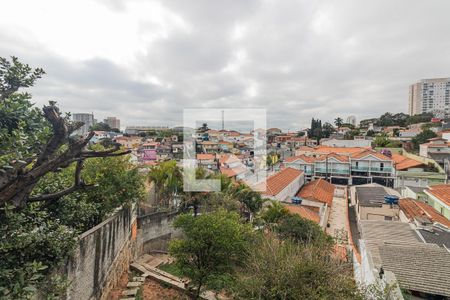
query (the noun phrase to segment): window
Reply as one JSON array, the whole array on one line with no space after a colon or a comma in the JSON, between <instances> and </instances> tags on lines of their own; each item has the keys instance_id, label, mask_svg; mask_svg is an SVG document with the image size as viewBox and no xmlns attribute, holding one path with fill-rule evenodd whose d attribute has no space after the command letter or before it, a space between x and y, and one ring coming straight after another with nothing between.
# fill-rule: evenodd
<instances>
[{"instance_id":1,"label":"window","mask_svg":"<svg viewBox=\"0 0 450 300\"><path fill-rule=\"evenodd\" d=\"M444 215L444 207L441 207L440 210L441 214Z\"/></svg>"},{"instance_id":2,"label":"window","mask_svg":"<svg viewBox=\"0 0 450 300\"><path fill-rule=\"evenodd\" d=\"M384 220L387 221L392 221L393 218L390 216L384 216Z\"/></svg>"},{"instance_id":3,"label":"window","mask_svg":"<svg viewBox=\"0 0 450 300\"><path fill-rule=\"evenodd\" d=\"M384 163L380 163L380 170L382 171L384 167Z\"/></svg>"}]
</instances>

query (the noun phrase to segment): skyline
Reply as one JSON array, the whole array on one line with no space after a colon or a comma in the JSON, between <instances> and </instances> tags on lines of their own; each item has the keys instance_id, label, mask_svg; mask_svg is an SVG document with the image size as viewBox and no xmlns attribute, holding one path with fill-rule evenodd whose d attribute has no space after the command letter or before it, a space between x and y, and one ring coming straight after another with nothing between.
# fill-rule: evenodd
<instances>
[{"instance_id":1,"label":"skyline","mask_svg":"<svg viewBox=\"0 0 450 300\"><path fill-rule=\"evenodd\" d=\"M308 127L312 117L330 122L338 116L344 119L353 114L359 120L378 116L385 112L408 112L408 86L424 78L449 77L450 56L447 51L450 41L443 39L450 34L450 21L446 13L450 8L449 1L407 1L364 3L357 1L319 1L312 3L305 1L235 1L226 3L169 1L105 1L66 3L48 0L37 3L30 1L10 1L0 13L0 56L7 57L13 55L35 67L42 67L47 73L32 90L33 100L40 106L51 100L57 100L63 112L93 112L99 121L110 115L119 117L124 125L161 125L174 126L182 124L182 108L265 108L268 112L268 127L287 129Z\"/></svg>"}]
</instances>

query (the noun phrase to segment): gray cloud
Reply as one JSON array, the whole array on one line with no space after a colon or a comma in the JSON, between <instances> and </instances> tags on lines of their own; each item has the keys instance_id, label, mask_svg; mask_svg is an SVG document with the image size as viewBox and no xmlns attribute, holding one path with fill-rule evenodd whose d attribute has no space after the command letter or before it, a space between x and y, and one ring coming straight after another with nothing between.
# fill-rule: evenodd
<instances>
[{"instance_id":1,"label":"gray cloud","mask_svg":"<svg viewBox=\"0 0 450 300\"><path fill-rule=\"evenodd\" d=\"M377 116L387 111L404 113L407 107L408 85L422 78L450 76L450 38L449 1L437 0L430 2L405 0L393 1L359 1L355 0L327 1L262 0L258 1L160 1L161 6L181 19L186 28L170 29L165 36L143 42L143 49L132 49L133 59L126 62L100 56L87 59L71 59L32 37L17 33L13 27L0 29L0 56L16 55L30 64L43 67L49 73L33 90L37 103L41 105L50 99L58 99L62 109L74 112L93 111L100 119L110 115L119 116L124 124L152 124L175 125L182 123L182 109L197 107L225 107L229 108L250 107L268 108L268 126L297 129L308 125L312 116L328 122L338 116L344 117L353 114L359 119ZM121 14L133 13L123 2L99 0L103 8ZM143 18L137 28L139 36L151 33L156 29L155 20ZM99 11L99 23L103 14ZM133 0L138 4L143 0Z\"/></svg>"}]
</instances>

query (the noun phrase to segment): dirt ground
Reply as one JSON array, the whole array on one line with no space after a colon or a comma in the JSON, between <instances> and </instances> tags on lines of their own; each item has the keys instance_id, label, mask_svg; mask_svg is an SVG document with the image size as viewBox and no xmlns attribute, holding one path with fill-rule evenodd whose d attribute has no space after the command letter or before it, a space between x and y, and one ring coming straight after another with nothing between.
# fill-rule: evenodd
<instances>
[{"instance_id":1,"label":"dirt ground","mask_svg":"<svg viewBox=\"0 0 450 300\"><path fill-rule=\"evenodd\" d=\"M120 280L118 286L112 290L111 291L109 294L107 299L110 300L119 300L121 297L122 291L126 289L128 281L128 272L126 271L121 275Z\"/></svg>"},{"instance_id":2,"label":"dirt ground","mask_svg":"<svg viewBox=\"0 0 450 300\"><path fill-rule=\"evenodd\" d=\"M182 293L172 288L165 287L162 285L152 280L147 279L145 283L142 287L143 291L143 299L148 300L172 299L179 300L189 300L190 298Z\"/></svg>"}]
</instances>

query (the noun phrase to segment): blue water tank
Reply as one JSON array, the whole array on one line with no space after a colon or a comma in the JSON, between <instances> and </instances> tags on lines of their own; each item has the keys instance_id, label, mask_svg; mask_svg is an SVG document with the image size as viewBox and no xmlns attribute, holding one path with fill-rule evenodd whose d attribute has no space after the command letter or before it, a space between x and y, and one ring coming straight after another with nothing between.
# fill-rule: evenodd
<instances>
[{"instance_id":1,"label":"blue water tank","mask_svg":"<svg viewBox=\"0 0 450 300\"><path fill-rule=\"evenodd\" d=\"M388 195L384 196L384 199L387 204L398 204L399 198L398 196L392 195Z\"/></svg>"},{"instance_id":2,"label":"blue water tank","mask_svg":"<svg viewBox=\"0 0 450 300\"><path fill-rule=\"evenodd\" d=\"M293 197L291 200L293 204L301 204L302 201L301 198L297 197Z\"/></svg>"}]
</instances>

